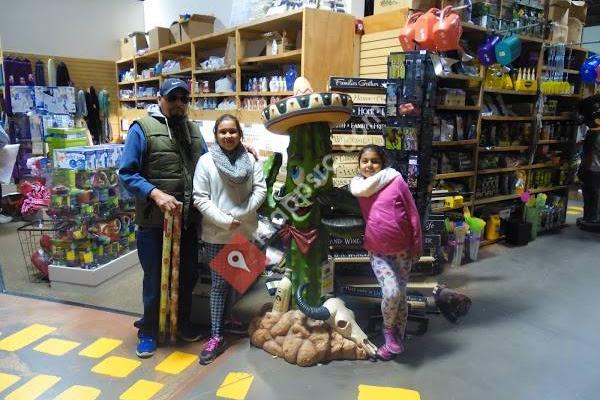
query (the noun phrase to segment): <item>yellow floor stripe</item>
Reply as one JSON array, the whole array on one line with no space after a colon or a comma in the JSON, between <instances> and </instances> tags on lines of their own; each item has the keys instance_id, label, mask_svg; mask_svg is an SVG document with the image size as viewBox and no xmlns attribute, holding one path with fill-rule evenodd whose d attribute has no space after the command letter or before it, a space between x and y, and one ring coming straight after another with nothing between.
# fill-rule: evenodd
<instances>
[{"instance_id":1,"label":"yellow floor stripe","mask_svg":"<svg viewBox=\"0 0 600 400\"><path fill-rule=\"evenodd\" d=\"M61 339L51 338L41 343L34 348L34 350L56 356L61 356L67 353L80 345L80 343Z\"/></svg>"},{"instance_id":2,"label":"yellow floor stripe","mask_svg":"<svg viewBox=\"0 0 600 400\"><path fill-rule=\"evenodd\" d=\"M237 400L244 400L252 384L254 377L252 374L241 372L230 372L225 378L223 382L217 391L216 396L228 399Z\"/></svg>"},{"instance_id":3,"label":"yellow floor stripe","mask_svg":"<svg viewBox=\"0 0 600 400\"><path fill-rule=\"evenodd\" d=\"M19 376L1 373L0 374L0 392L1 392L20 380L21 379Z\"/></svg>"},{"instance_id":4,"label":"yellow floor stripe","mask_svg":"<svg viewBox=\"0 0 600 400\"><path fill-rule=\"evenodd\" d=\"M155 368L156 371L162 372L170 374L179 374L188 367L193 364L197 362L198 356L194 354L185 353L183 352L175 351L159 364Z\"/></svg>"},{"instance_id":5,"label":"yellow floor stripe","mask_svg":"<svg viewBox=\"0 0 600 400\"><path fill-rule=\"evenodd\" d=\"M60 377L48 375L38 375L14 391L5 398L5 400L35 400L62 379Z\"/></svg>"},{"instance_id":6,"label":"yellow floor stripe","mask_svg":"<svg viewBox=\"0 0 600 400\"><path fill-rule=\"evenodd\" d=\"M581 211L579 212L583 211L583 207L570 206L569 205L568 210L577 211Z\"/></svg>"},{"instance_id":7,"label":"yellow floor stripe","mask_svg":"<svg viewBox=\"0 0 600 400\"><path fill-rule=\"evenodd\" d=\"M121 340L112 339L108 338L100 338L90 345L84 349L79 352L79 355L91 358L100 358L107 354L122 344Z\"/></svg>"},{"instance_id":8,"label":"yellow floor stripe","mask_svg":"<svg viewBox=\"0 0 600 400\"><path fill-rule=\"evenodd\" d=\"M34 324L17 332L1 340L0 341L0 350L9 351L16 351L31 344L32 343L49 334L56 330L56 328L39 324Z\"/></svg>"},{"instance_id":9,"label":"yellow floor stripe","mask_svg":"<svg viewBox=\"0 0 600 400\"><path fill-rule=\"evenodd\" d=\"M127 377L132 372L141 365L140 361L135 360L122 357L110 356L99 363L92 368L92 372L100 374L107 375L112 377L123 378Z\"/></svg>"},{"instance_id":10,"label":"yellow floor stripe","mask_svg":"<svg viewBox=\"0 0 600 400\"><path fill-rule=\"evenodd\" d=\"M567 211L567 215L576 216L582 215L582 213L580 212L571 211Z\"/></svg>"},{"instance_id":11,"label":"yellow floor stripe","mask_svg":"<svg viewBox=\"0 0 600 400\"><path fill-rule=\"evenodd\" d=\"M358 388L358 400L420 400L420 396L419 392L412 390L400 388L359 385Z\"/></svg>"},{"instance_id":12,"label":"yellow floor stripe","mask_svg":"<svg viewBox=\"0 0 600 400\"><path fill-rule=\"evenodd\" d=\"M53 400L94 400L98 398L101 393L99 389L91 387L86 386L74 385L59 395Z\"/></svg>"},{"instance_id":13,"label":"yellow floor stripe","mask_svg":"<svg viewBox=\"0 0 600 400\"><path fill-rule=\"evenodd\" d=\"M125 392L120 396L119 400L147 400L151 399L154 395L160 391L164 385L160 383L146 380L140 379Z\"/></svg>"}]
</instances>

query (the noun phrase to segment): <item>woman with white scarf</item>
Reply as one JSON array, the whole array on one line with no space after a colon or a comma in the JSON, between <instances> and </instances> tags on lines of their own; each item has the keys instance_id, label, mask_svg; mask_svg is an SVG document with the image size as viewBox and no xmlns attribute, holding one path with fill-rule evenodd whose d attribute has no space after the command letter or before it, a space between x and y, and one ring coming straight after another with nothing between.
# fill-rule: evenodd
<instances>
[{"instance_id":1,"label":"woman with white scarf","mask_svg":"<svg viewBox=\"0 0 600 400\"><path fill-rule=\"evenodd\" d=\"M205 245L209 262L213 260L238 231L250 240L258 225L256 212L266 198L266 184L261 165L250 156L242 144L243 134L239 121L233 115L225 114L215 121L214 132L216 143L198 160L193 181L193 205L202 213L201 238ZM224 349L224 339L222 335L222 321L226 298L231 287L218 273L211 269L212 284L210 297L211 319L211 337L205 345L200 357L200 363L204 365L212 362Z\"/></svg>"}]
</instances>

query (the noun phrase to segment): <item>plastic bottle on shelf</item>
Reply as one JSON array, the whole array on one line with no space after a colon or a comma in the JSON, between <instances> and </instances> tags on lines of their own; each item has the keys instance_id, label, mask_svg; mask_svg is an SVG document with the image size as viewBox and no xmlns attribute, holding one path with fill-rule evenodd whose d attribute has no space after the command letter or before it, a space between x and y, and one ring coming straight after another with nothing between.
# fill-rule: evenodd
<instances>
[{"instance_id":1,"label":"plastic bottle on shelf","mask_svg":"<svg viewBox=\"0 0 600 400\"><path fill-rule=\"evenodd\" d=\"M276 92L278 88L277 77L273 76L272 76L269 81L269 91L272 92Z\"/></svg>"},{"instance_id":2,"label":"plastic bottle on shelf","mask_svg":"<svg viewBox=\"0 0 600 400\"><path fill-rule=\"evenodd\" d=\"M292 285L291 279L292 269L286 268L283 276L279 283L275 296L273 303L272 311L276 311L284 313L288 311L290 305Z\"/></svg>"}]
</instances>

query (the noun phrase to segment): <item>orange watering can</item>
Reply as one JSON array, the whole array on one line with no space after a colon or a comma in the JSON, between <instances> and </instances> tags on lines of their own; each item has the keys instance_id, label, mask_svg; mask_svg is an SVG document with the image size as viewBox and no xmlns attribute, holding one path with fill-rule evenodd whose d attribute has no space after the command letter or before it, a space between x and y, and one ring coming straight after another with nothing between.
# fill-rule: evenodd
<instances>
[{"instance_id":1,"label":"orange watering can","mask_svg":"<svg viewBox=\"0 0 600 400\"><path fill-rule=\"evenodd\" d=\"M401 46L404 51L409 51L414 50L415 46L415 23L418 19L418 18L424 14L421 12L416 12L409 17L405 26L400 32L399 39Z\"/></svg>"},{"instance_id":2,"label":"orange watering can","mask_svg":"<svg viewBox=\"0 0 600 400\"><path fill-rule=\"evenodd\" d=\"M405 26L400 32L399 39L401 46L404 51L409 51L414 50L415 46L415 23L419 17L423 15L423 12L416 12L409 17Z\"/></svg>"},{"instance_id":3,"label":"orange watering can","mask_svg":"<svg viewBox=\"0 0 600 400\"><path fill-rule=\"evenodd\" d=\"M459 41L462 34L462 28L460 16L454 11L452 6L446 6L441 12L439 18L433 27L432 33L437 50L441 52L455 50L459 48Z\"/></svg>"},{"instance_id":4,"label":"orange watering can","mask_svg":"<svg viewBox=\"0 0 600 400\"><path fill-rule=\"evenodd\" d=\"M433 29L439 18L438 18L440 10L436 8L432 8L420 17L418 19L414 25L415 33L415 37L414 39L423 49L431 51L435 51L436 47L435 40L433 33Z\"/></svg>"}]
</instances>

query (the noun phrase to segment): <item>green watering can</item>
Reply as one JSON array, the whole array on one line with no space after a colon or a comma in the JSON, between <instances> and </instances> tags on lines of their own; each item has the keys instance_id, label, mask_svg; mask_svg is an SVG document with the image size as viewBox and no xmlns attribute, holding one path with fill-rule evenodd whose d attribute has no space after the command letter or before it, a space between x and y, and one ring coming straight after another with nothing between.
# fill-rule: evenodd
<instances>
[{"instance_id":1,"label":"green watering can","mask_svg":"<svg viewBox=\"0 0 600 400\"><path fill-rule=\"evenodd\" d=\"M522 43L520 39L515 35L508 35L495 46L496 60L502 65L507 65L511 63L519 57L521 53L522 49Z\"/></svg>"}]
</instances>

